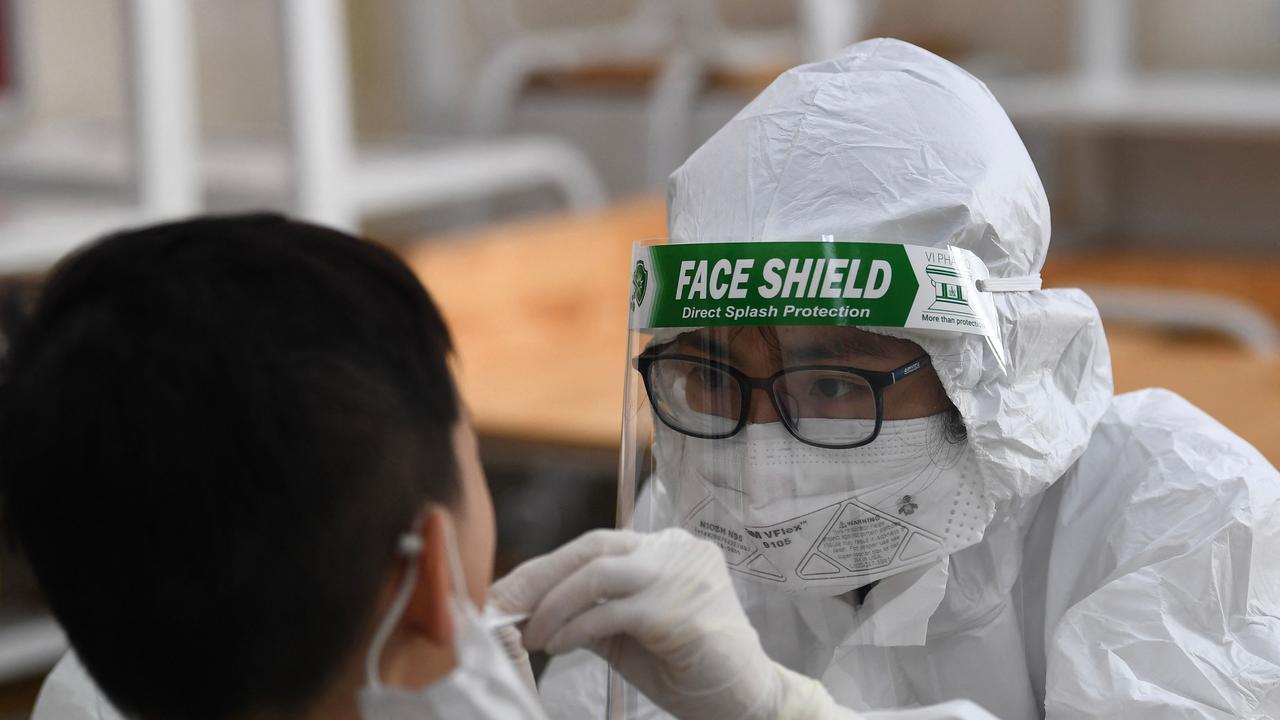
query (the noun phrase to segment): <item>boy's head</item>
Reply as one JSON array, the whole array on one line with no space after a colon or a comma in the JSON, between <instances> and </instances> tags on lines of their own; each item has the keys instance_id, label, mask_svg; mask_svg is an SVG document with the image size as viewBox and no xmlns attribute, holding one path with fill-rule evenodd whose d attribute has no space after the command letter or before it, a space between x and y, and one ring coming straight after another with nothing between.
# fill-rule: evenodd
<instances>
[{"instance_id":1,"label":"boy's head","mask_svg":"<svg viewBox=\"0 0 1280 720\"><path fill-rule=\"evenodd\" d=\"M452 658L442 526L455 526L471 596L479 603L492 573L493 513L448 366L450 339L439 313L413 274L387 250L340 233L270 215L195 220L112 235L57 267L31 312L11 322L0 390L0 467L5 527L27 556L55 614L91 675L121 709L144 718L215 718L305 714L351 679L405 564L396 555L397 537L419 521L426 545L420 584L383 661L394 677L426 679L433 661Z\"/></svg>"}]
</instances>

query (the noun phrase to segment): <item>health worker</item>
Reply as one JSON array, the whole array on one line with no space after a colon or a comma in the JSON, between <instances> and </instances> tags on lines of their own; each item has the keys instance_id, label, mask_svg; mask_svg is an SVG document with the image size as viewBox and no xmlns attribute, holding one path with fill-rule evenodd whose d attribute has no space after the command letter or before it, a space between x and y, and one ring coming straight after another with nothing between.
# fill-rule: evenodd
<instances>
[{"instance_id":1,"label":"health worker","mask_svg":"<svg viewBox=\"0 0 1280 720\"><path fill-rule=\"evenodd\" d=\"M1049 210L1041 182L1012 124L984 84L951 63L901 41L873 40L851 46L837 58L787 71L691 156L669 181L669 244L637 247L632 274L631 347L622 467L624 521L635 530L660 537L678 527L720 547L749 625L741 624L693 555L647 550L646 540L607 540L519 568L494 589L498 604L534 613L524 635L530 648L592 647L554 660L541 684L543 702L554 717L666 718L659 691L684 684L705 695L774 696L776 672L750 652L757 641L786 673L816 680L839 706L859 711L968 700L1002 719L1280 717L1280 474L1255 449L1177 395L1160 389L1114 396L1109 351L1097 309L1079 289L1041 289L1039 274L1051 240ZM668 646L687 649L679 666L661 677L611 677L606 667ZM652 628L643 646L599 642L622 619ZM739 674L706 678L725 656L742 658ZM755 317L728 319L715 308L756 307ZM733 639L691 645L686 637Z\"/></svg>"}]
</instances>

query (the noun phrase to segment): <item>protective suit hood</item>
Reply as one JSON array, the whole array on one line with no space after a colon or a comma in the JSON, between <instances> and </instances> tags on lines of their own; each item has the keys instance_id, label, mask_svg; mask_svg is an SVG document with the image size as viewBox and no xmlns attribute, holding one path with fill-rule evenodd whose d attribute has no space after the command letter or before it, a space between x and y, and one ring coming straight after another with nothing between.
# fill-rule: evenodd
<instances>
[{"instance_id":1,"label":"protective suit hood","mask_svg":"<svg viewBox=\"0 0 1280 720\"><path fill-rule=\"evenodd\" d=\"M670 242L767 241L836 239L965 248L977 254L996 279L1037 276L1049 248L1050 212L1039 177L1008 117L982 82L951 63L905 42L881 39L857 43L832 60L798 67L786 72L702 146L670 177L668 201ZM989 493L999 502L1039 493L1079 458L1113 393L1109 356L1098 313L1088 297L1074 289L993 294L1007 355L1004 367L982 337L885 328L865 329L912 340L928 351L944 387L963 417Z\"/></svg>"}]
</instances>

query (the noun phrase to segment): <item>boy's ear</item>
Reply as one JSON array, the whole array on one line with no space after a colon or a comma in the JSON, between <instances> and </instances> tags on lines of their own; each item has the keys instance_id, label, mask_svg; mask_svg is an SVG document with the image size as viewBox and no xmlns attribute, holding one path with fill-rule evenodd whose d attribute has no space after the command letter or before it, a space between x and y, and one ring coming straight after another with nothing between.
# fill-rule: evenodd
<instances>
[{"instance_id":1,"label":"boy's ear","mask_svg":"<svg viewBox=\"0 0 1280 720\"><path fill-rule=\"evenodd\" d=\"M449 570L448 548L446 539L447 525L450 519L444 509L437 506L423 511L423 521L418 532L422 545L422 551L417 558L419 579L411 596L405 612L405 621L408 629L418 634L433 644L454 648L455 632L451 606L454 593Z\"/></svg>"}]
</instances>

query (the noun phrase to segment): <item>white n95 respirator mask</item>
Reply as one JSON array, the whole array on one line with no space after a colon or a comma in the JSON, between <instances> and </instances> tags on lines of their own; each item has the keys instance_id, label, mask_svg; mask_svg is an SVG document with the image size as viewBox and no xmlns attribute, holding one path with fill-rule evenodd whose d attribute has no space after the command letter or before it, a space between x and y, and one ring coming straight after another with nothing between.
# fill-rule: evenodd
<instances>
[{"instance_id":1,"label":"white n95 respirator mask","mask_svg":"<svg viewBox=\"0 0 1280 720\"><path fill-rule=\"evenodd\" d=\"M793 437L780 422L750 424L728 439L698 439L655 423L656 478L670 491L680 525L720 545L734 574L786 591L837 595L933 561L980 541L995 507L982 491L967 444L946 437L947 414L914 419L884 421L879 436L869 445L847 449L827 449L809 445ZM865 420L818 420L834 438L849 433L841 425Z\"/></svg>"}]
</instances>

